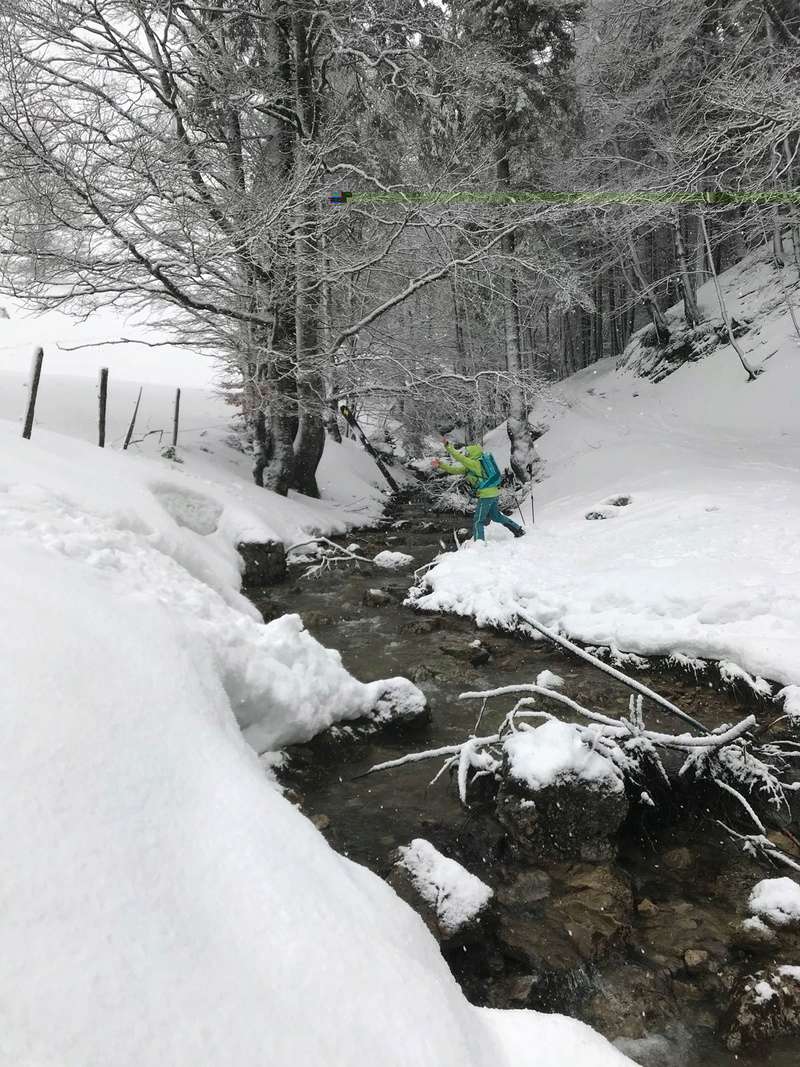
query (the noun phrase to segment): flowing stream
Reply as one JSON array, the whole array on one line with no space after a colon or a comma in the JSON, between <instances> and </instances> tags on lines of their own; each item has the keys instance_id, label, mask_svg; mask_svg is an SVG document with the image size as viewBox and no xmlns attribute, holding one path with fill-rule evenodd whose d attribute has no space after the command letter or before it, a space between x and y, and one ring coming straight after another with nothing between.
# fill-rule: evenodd
<instances>
[{"instance_id":1,"label":"flowing stream","mask_svg":"<svg viewBox=\"0 0 800 1067\"><path fill-rule=\"evenodd\" d=\"M292 748L282 779L337 850L385 877L391 868L394 849L422 836L493 886L514 875L512 862L502 852L502 832L483 811L464 810L447 775L431 786L439 761L420 762L361 778L371 765L414 752L461 742L474 730L479 704L457 699L459 692L531 681L546 668L565 679L564 692L585 705L615 716L627 712L629 690L591 666L545 642L477 628L470 619L419 614L402 605L414 570L454 544L453 531L464 525L462 516L428 516L418 502L402 504L379 528L340 540L359 544L367 557L387 548L413 555L415 564L403 573L347 565L304 580L305 565L292 567L286 583L250 595L267 620L289 611L301 614L309 631L327 646L339 649L346 667L363 681L404 674L425 691L432 712L429 721L399 730L368 733L344 729ZM647 1067L705 1064L715 1067L797 1067L800 1059L796 1041L773 1042L761 1050L733 1055L715 1035L726 970L698 977L686 972L685 947L694 948L727 962L731 954L729 931L738 901L745 900L750 886L770 873L733 855L724 835L707 822L689 821L624 838L615 868L632 889L631 937L591 964L571 966L571 945L563 949L550 929L554 982L552 999L532 993L524 1003L547 1010L561 1009L584 1019L611 1038L623 1036L625 1052ZM639 679L709 726L731 721L754 709L740 706L733 695L698 676L655 668L635 671ZM449 963L474 1002L513 1007L523 968L499 949L472 945ZM509 705L499 700L489 704L480 732L496 727ZM544 872L555 895L579 868ZM673 731L676 724L646 708L647 722ZM589 897L600 890L588 884Z\"/></svg>"}]
</instances>

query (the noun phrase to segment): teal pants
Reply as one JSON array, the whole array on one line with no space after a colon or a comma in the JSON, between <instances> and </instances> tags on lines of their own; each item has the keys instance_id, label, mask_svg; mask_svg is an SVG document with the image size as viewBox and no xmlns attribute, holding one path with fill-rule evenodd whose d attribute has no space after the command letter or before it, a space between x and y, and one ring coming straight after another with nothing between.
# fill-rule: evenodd
<instances>
[{"instance_id":1,"label":"teal pants","mask_svg":"<svg viewBox=\"0 0 800 1067\"><path fill-rule=\"evenodd\" d=\"M519 536L524 532L522 527L501 512L497 497L491 498L479 498L473 518L473 540L485 540L484 526L491 522L496 522L508 528L515 536Z\"/></svg>"}]
</instances>

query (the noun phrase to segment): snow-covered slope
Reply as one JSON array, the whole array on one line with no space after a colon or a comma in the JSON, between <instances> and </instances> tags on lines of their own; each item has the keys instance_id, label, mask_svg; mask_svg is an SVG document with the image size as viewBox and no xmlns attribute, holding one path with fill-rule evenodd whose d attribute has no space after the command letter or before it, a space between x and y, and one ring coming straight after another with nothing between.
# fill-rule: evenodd
<instances>
[{"instance_id":1,"label":"snow-covered slope","mask_svg":"<svg viewBox=\"0 0 800 1067\"><path fill-rule=\"evenodd\" d=\"M560 1017L480 1012L466 1003L422 921L378 878L334 853L314 827L274 789L236 725L254 715L261 744L278 744L368 703L375 695L343 671L337 657L303 634L293 616L262 626L238 595L229 539L253 514L216 487L159 465L41 430L28 443L7 423L0 433L4 461L0 481L0 768L5 807L0 827L3 933L0 961L0 1067L306 1067L574 1067L621 1067L629 1061L586 1027Z\"/></svg>"},{"instance_id":2,"label":"snow-covered slope","mask_svg":"<svg viewBox=\"0 0 800 1067\"><path fill-rule=\"evenodd\" d=\"M607 360L567 380L556 393L554 423L537 444L545 463L545 480L535 487L536 525L530 528L530 502L523 503L529 536L514 544L504 530L491 527L488 548L470 546L446 557L429 575L421 606L473 614L485 622L510 623L518 607L583 641L648 655L677 653L736 663L750 672L784 683L800 682L800 439L797 432L800 391L800 347L787 311L775 308L753 324L749 345L761 335L765 356L764 373L750 383L730 346L721 347L701 362L687 364L656 385ZM757 261L750 277L737 270L724 279L727 291L750 280L752 303L767 302L764 288L778 283ZM504 443L501 429L488 442L500 459Z\"/></svg>"},{"instance_id":3,"label":"snow-covered slope","mask_svg":"<svg viewBox=\"0 0 800 1067\"><path fill-rule=\"evenodd\" d=\"M192 478L222 485L258 523L288 543L302 539L309 532L343 532L349 527L378 517L385 501L386 484L371 458L355 442L327 443L318 476L323 499L320 503L292 493L288 502L254 486L251 475L252 459L238 449L233 427L233 411L217 394L207 389L182 389L177 464L160 460L160 454L171 441L175 389L159 384L144 385L133 442L125 456L144 456L158 461L164 468ZM43 431L51 431L94 444L97 440L97 385L91 378L53 374L45 367L37 400L33 440ZM110 379L108 400L106 446L109 452L120 452L140 388L134 382ZM0 371L0 419L15 423L21 429L27 401L27 373Z\"/></svg>"},{"instance_id":4,"label":"snow-covered slope","mask_svg":"<svg viewBox=\"0 0 800 1067\"><path fill-rule=\"evenodd\" d=\"M70 573L84 574L87 581L100 580L116 602L129 600L164 605L188 642L196 644L214 665L237 717L253 746L261 750L307 739L335 721L364 715L390 694L396 711L422 703L422 696L410 683L397 679L363 685L344 670L337 652L323 648L304 630L298 616L286 616L265 626L256 608L240 594L239 558L235 546L239 540L264 540L277 529L320 522L320 513L296 500L285 501L248 485L224 486L188 475L171 464L93 447L81 441L39 430L31 441L22 441L14 425L0 422L0 445L4 459L0 492L0 539L3 547L2 566L13 566L11 556L20 546L70 562ZM344 526L346 515L335 520Z\"/></svg>"}]
</instances>

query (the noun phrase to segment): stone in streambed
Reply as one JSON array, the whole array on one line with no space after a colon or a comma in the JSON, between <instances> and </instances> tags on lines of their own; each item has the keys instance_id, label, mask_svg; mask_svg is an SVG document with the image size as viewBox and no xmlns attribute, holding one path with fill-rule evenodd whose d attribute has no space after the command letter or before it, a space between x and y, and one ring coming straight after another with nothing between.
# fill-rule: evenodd
<instances>
[{"instance_id":1,"label":"stone in streambed","mask_svg":"<svg viewBox=\"0 0 800 1067\"><path fill-rule=\"evenodd\" d=\"M362 602L366 607L384 607L393 603L393 597L386 590L375 588L370 588L364 594Z\"/></svg>"},{"instance_id":2,"label":"stone in streambed","mask_svg":"<svg viewBox=\"0 0 800 1067\"><path fill-rule=\"evenodd\" d=\"M740 1048L777 1037L800 1034L800 966L774 966L743 977L734 986L729 1007L722 1024L722 1032L728 1049L736 1053Z\"/></svg>"},{"instance_id":3,"label":"stone in streambed","mask_svg":"<svg viewBox=\"0 0 800 1067\"><path fill-rule=\"evenodd\" d=\"M608 860L616 854L616 835L628 812L628 802L619 772L612 762L589 748L577 726L550 719L537 729L510 735L504 744L504 755L496 806L497 818L507 832L512 851L532 862L574 859L597 862Z\"/></svg>"},{"instance_id":4,"label":"stone in streambed","mask_svg":"<svg viewBox=\"0 0 800 1067\"><path fill-rule=\"evenodd\" d=\"M242 585L246 588L258 588L279 583L285 578L287 569L285 547L282 542L270 541L266 542L241 542L236 546L243 563Z\"/></svg>"},{"instance_id":5,"label":"stone in streambed","mask_svg":"<svg viewBox=\"0 0 800 1067\"><path fill-rule=\"evenodd\" d=\"M516 966L532 977L530 1004L542 1008L558 1008L569 1002L583 986L588 987L591 968L625 946L630 933L632 895L630 887L621 873L607 865L564 864L551 867L547 873L537 870L523 871L497 889L498 941L501 952ZM495 1003L502 992L499 986L495 991Z\"/></svg>"},{"instance_id":6,"label":"stone in streambed","mask_svg":"<svg viewBox=\"0 0 800 1067\"><path fill-rule=\"evenodd\" d=\"M442 854L429 841L419 838L393 852L393 865L387 880L397 894L419 914L434 937L441 943L464 945L481 939L480 929L490 915L490 906L493 895L492 889L458 863Z\"/></svg>"},{"instance_id":7,"label":"stone in streambed","mask_svg":"<svg viewBox=\"0 0 800 1067\"><path fill-rule=\"evenodd\" d=\"M431 617L424 617L405 624L400 628L400 632L422 635L426 635L439 630L443 627L445 620L440 616L433 616Z\"/></svg>"}]
</instances>

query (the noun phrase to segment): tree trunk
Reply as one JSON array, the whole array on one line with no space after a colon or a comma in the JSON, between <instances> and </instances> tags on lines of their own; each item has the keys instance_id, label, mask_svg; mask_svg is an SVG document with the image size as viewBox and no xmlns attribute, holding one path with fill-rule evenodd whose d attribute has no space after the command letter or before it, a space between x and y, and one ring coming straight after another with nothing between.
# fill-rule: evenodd
<instances>
[{"instance_id":1,"label":"tree trunk","mask_svg":"<svg viewBox=\"0 0 800 1067\"><path fill-rule=\"evenodd\" d=\"M657 338L660 344L667 344L670 339L670 331L663 313L653 295L650 287L644 275L633 238L628 233L627 242L631 265L639 288L638 296L644 304L647 310L655 329Z\"/></svg>"},{"instance_id":2,"label":"tree trunk","mask_svg":"<svg viewBox=\"0 0 800 1067\"><path fill-rule=\"evenodd\" d=\"M323 229L320 233L319 238L322 276L320 328L319 333L321 348L324 354L327 368L325 375L325 393L324 420L325 430L328 436L337 443L341 443L342 439L338 421L336 367L336 354L331 351L332 337L332 300L330 284L328 279L329 263L327 252L327 240Z\"/></svg>"},{"instance_id":3,"label":"tree trunk","mask_svg":"<svg viewBox=\"0 0 800 1067\"><path fill-rule=\"evenodd\" d=\"M615 357L621 354L622 348L620 333L620 325L617 317L616 290L616 272L612 270L608 286L608 305L609 337L611 348L611 353Z\"/></svg>"},{"instance_id":4,"label":"tree trunk","mask_svg":"<svg viewBox=\"0 0 800 1067\"><path fill-rule=\"evenodd\" d=\"M528 421L528 415L523 383L521 362L517 280L514 270L515 236L513 232L502 238L502 249L505 259L502 272L502 284L504 300L504 328L506 369L510 378L507 429L511 448L510 465L514 476L521 482L530 482L536 460L532 430ZM496 122L496 132L498 139L496 166L497 188L501 190L510 188L510 171L507 140L505 136L505 115L499 115Z\"/></svg>"},{"instance_id":5,"label":"tree trunk","mask_svg":"<svg viewBox=\"0 0 800 1067\"><path fill-rule=\"evenodd\" d=\"M252 435L253 478L256 485L264 488L264 471L271 458L272 442L267 416L266 403L263 393L263 380L262 365L255 361L247 364L244 372L243 403L245 422Z\"/></svg>"},{"instance_id":6,"label":"tree trunk","mask_svg":"<svg viewBox=\"0 0 800 1067\"><path fill-rule=\"evenodd\" d=\"M674 235L675 251L683 294L684 310L685 318L688 326L695 327L700 323L701 317L690 272L683 238L681 214L677 208L672 211L671 221Z\"/></svg>"},{"instance_id":7,"label":"tree trunk","mask_svg":"<svg viewBox=\"0 0 800 1067\"><path fill-rule=\"evenodd\" d=\"M325 434L322 410L325 390L319 348L319 290L314 287L314 277L321 263L318 235L319 223L316 204L309 193L300 207L294 237L295 265L295 353L297 373L298 413L297 433L294 442L294 463L291 486L303 494L316 498L320 496L316 478L316 471L324 450ZM305 136L312 142L316 133L317 114L313 80L313 60L311 52L308 16L296 8L292 16L296 69L295 86L297 109L302 118ZM295 168L300 170L302 146L295 141Z\"/></svg>"},{"instance_id":8,"label":"tree trunk","mask_svg":"<svg viewBox=\"0 0 800 1067\"><path fill-rule=\"evenodd\" d=\"M269 421L265 428L271 441L271 454L268 464L262 473L264 486L282 496L287 496L292 481L294 462L293 444L297 422L295 366L293 348L291 310L280 300L273 305L273 326L268 342L268 363L265 385L268 402ZM275 72L282 89L284 111L291 115L294 103L294 81L289 43L291 20L285 0L266 0L270 18L267 24L271 26L271 51L275 61ZM286 182L290 181L294 168L294 131L289 118L276 120L276 142L278 173ZM286 255L290 252L288 235L280 234L285 241Z\"/></svg>"},{"instance_id":9,"label":"tree trunk","mask_svg":"<svg viewBox=\"0 0 800 1067\"><path fill-rule=\"evenodd\" d=\"M282 496L287 496L292 480L294 467L294 443L296 420L293 405L289 408L285 394L279 394L270 407L270 432L272 440L272 457L264 472L264 486Z\"/></svg>"},{"instance_id":10,"label":"tree trunk","mask_svg":"<svg viewBox=\"0 0 800 1067\"><path fill-rule=\"evenodd\" d=\"M711 270L721 313L726 326L729 340L748 376L748 381L755 379L760 371L753 368L749 363L733 334L733 328L719 283L717 270L704 216L701 210L699 214L708 260Z\"/></svg>"}]
</instances>

